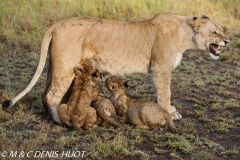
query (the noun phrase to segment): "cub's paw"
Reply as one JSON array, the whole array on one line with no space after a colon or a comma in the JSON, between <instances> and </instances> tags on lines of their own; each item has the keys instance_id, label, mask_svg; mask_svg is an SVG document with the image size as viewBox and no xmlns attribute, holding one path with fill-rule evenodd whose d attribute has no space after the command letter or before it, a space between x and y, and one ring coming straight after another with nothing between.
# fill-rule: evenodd
<instances>
[{"instance_id":1,"label":"cub's paw","mask_svg":"<svg viewBox=\"0 0 240 160\"><path fill-rule=\"evenodd\" d=\"M92 129L97 129L98 127L98 125L94 124L92 127Z\"/></svg>"},{"instance_id":2,"label":"cub's paw","mask_svg":"<svg viewBox=\"0 0 240 160\"><path fill-rule=\"evenodd\" d=\"M179 112L175 111L176 112L172 112L171 115L173 120L179 120L183 117L182 116Z\"/></svg>"}]
</instances>

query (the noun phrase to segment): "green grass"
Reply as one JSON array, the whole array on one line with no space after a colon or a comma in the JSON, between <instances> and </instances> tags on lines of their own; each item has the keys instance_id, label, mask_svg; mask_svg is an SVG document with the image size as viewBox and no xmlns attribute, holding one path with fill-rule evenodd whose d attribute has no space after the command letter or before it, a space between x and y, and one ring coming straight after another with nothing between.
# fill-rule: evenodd
<instances>
[{"instance_id":1,"label":"green grass","mask_svg":"<svg viewBox=\"0 0 240 160\"><path fill-rule=\"evenodd\" d=\"M205 52L197 50L189 50L184 54L181 64L173 71L171 85L172 97L171 101L184 117L179 121L175 121L176 126L182 131L183 135L173 134L167 124L163 126L158 130L151 131L134 128L127 124L121 129L116 129L112 127L99 127L98 129L86 131L82 130L78 131L54 123L50 116L45 116L39 93L45 84L46 76L46 66L44 72L35 86L25 97L16 104L12 113L5 112L0 109L0 151L44 151L86 151L84 156L90 159L194 159L192 160L240 159L239 131L240 123L239 112L240 76L240 41L239 18L240 20L239 0L223 0L219 1L211 0L182 1L178 0L113 0L83 0L79 1L67 0L20 0L0 0L0 86L0 103L7 99L11 98L24 89L29 82L37 66L42 38L46 30L54 23L73 16L87 16L130 21L149 19L158 12L172 12L189 16L193 15L200 16L204 14L212 18L226 30L231 40L229 47L224 50L219 60L213 61ZM129 93L140 100L156 102L156 93L150 74L132 74L121 77L130 81ZM103 85L103 90L106 95L110 96L109 92Z\"/></svg>"}]
</instances>

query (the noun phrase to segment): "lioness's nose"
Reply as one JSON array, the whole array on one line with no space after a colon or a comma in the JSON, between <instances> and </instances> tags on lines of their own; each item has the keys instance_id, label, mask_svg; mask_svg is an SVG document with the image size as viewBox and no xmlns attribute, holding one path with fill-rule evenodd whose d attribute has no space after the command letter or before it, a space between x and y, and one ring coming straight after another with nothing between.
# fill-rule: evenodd
<instances>
[{"instance_id":1,"label":"lioness's nose","mask_svg":"<svg viewBox=\"0 0 240 160\"><path fill-rule=\"evenodd\" d=\"M227 45L229 42L230 41L226 39L222 41L226 42L225 43L225 46L227 46Z\"/></svg>"}]
</instances>

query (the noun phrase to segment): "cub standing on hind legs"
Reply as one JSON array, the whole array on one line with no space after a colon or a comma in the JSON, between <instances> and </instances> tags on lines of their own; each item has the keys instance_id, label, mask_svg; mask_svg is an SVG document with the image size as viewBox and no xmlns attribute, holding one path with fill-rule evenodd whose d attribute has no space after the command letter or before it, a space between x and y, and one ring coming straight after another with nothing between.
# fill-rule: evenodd
<instances>
[{"instance_id":1,"label":"cub standing on hind legs","mask_svg":"<svg viewBox=\"0 0 240 160\"><path fill-rule=\"evenodd\" d=\"M114 108L110 100L106 99L102 93L99 83L101 78L99 70L97 68L95 61L92 59L85 59L75 67L75 74L73 90L69 100L67 104L63 104L59 106L59 114L61 119L65 124L69 126L73 126L74 128L79 129L82 127L85 129L92 127L95 123L100 124L102 119L107 121L112 124L116 126L120 126L119 124L109 117L116 115ZM90 106L93 101L95 109ZM96 112L97 109L97 114Z\"/></svg>"},{"instance_id":2,"label":"cub standing on hind legs","mask_svg":"<svg viewBox=\"0 0 240 160\"><path fill-rule=\"evenodd\" d=\"M124 86L125 83L126 86L126 82L123 84L122 80L116 77L109 77L105 82L106 87L112 92L114 99L114 105L116 109L117 115L118 113L122 117L121 121L123 122L127 122L141 128L147 128L153 129L161 125L165 124L166 120L167 120L172 130L178 133L180 133L180 132L175 126L171 116L161 105L149 102L139 101L141 100L136 100L130 97L126 90Z\"/></svg>"},{"instance_id":3,"label":"cub standing on hind legs","mask_svg":"<svg viewBox=\"0 0 240 160\"><path fill-rule=\"evenodd\" d=\"M93 92L94 91L96 86L100 79L100 77L98 69L94 68L94 67L91 60L87 59L85 59L74 68L75 73L76 75L74 79L73 90L69 100L67 104L61 104L59 107L59 115L61 119L65 124L69 126L73 126L74 128L79 129L82 127L85 129L92 127L95 122L97 118L96 110L94 108L90 107L92 100L98 95L94 95Z\"/></svg>"}]
</instances>

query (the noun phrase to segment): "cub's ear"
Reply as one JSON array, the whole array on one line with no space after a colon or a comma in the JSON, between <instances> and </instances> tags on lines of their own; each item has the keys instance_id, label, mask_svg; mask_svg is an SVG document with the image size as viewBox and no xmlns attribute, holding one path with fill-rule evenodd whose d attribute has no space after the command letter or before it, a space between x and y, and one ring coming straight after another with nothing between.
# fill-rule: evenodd
<instances>
[{"instance_id":1,"label":"cub's ear","mask_svg":"<svg viewBox=\"0 0 240 160\"><path fill-rule=\"evenodd\" d=\"M118 88L119 87L115 84L109 84L109 90L112 91L116 91Z\"/></svg>"},{"instance_id":2,"label":"cub's ear","mask_svg":"<svg viewBox=\"0 0 240 160\"><path fill-rule=\"evenodd\" d=\"M91 61L93 68L98 68L99 69L100 68L98 62L97 58L90 58L87 60Z\"/></svg>"},{"instance_id":3,"label":"cub's ear","mask_svg":"<svg viewBox=\"0 0 240 160\"><path fill-rule=\"evenodd\" d=\"M77 75L81 75L81 74L83 70L82 65L78 64L77 64L74 69L75 74Z\"/></svg>"},{"instance_id":4,"label":"cub's ear","mask_svg":"<svg viewBox=\"0 0 240 160\"><path fill-rule=\"evenodd\" d=\"M130 80L127 79L127 80L122 81L125 88L128 88L129 87L131 83L130 84Z\"/></svg>"},{"instance_id":5,"label":"cub's ear","mask_svg":"<svg viewBox=\"0 0 240 160\"><path fill-rule=\"evenodd\" d=\"M100 71L97 69L92 73L92 76L97 78L100 77L101 77Z\"/></svg>"}]
</instances>

